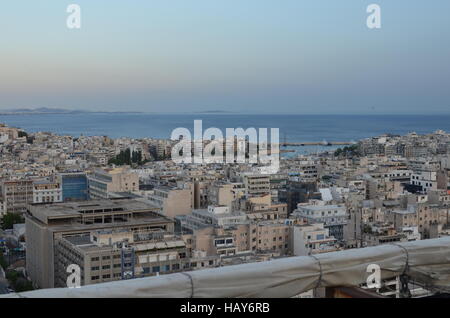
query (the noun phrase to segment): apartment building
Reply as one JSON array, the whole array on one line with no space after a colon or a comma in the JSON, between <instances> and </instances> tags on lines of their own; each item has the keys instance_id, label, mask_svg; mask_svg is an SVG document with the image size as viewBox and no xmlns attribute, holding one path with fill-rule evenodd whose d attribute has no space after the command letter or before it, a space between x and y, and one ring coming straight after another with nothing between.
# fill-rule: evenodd
<instances>
[{"instance_id":1,"label":"apartment building","mask_svg":"<svg viewBox=\"0 0 450 318\"><path fill-rule=\"evenodd\" d=\"M271 193L270 184L270 176L268 175L262 175L258 174L260 175L245 175L243 176L245 187L245 193L247 197L258 196L259 196Z\"/></svg>"},{"instance_id":2,"label":"apartment building","mask_svg":"<svg viewBox=\"0 0 450 318\"><path fill-rule=\"evenodd\" d=\"M18 138L19 133L19 129L13 127L9 127L3 124L0 124L0 136L5 136L6 138L6 140L13 140ZM5 138L0 138L3 139Z\"/></svg>"},{"instance_id":3,"label":"apartment building","mask_svg":"<svg viewBox=\"0 0 450 318\"><path fill-rule=\"evenodd\" d=\"M281 255L285 255L291 252L291 248L290 244L291 240L290 226L283 222L263 221L256 224L256 240L255 238L256 245L256 249L259 253L270 251L277 252Z\"/></svg>"},{"instance_id":4,"label":"apartment building","mask_svg":"<svg viewBox=\"0 0 450 318\"><path fill-rule=\"evenodd\" d=\"M245 212L239 211L231 211L229 207L225 206L209 206L208 209L195 209L189 214L176 216L177 221L183 229L191 232L201 228L210 226L221 227L227 227L247 222L247 216Z\"/></svg>"},{"instance_id":5,"label":"apartment building","mask_svg":"<svg viewBox=\"0 0 450 318\"><path fill-rule=\"evenodd\" d=\"M279 199L279 194L278 196L279 191L280 191L286 188L288 177L288 175L284 173L279 173L277 174L271 174L269 178L270 178L270 184L271 196L273 201L278 201Z\"/></svg>"},{"instance_id":6,"label":"apartment building","mask_svg":"<svg viewBox=\"0 0 450 318\"><path fill-rule=\"evenodd\" d=\"M303 256L320 253L335 251L337 250L336 244L337 240L333 237L329 235L329 229L325 228L323 223L317 223L319 224L303 225L294 225L291 227L292 247L293 255L298 256Z\"/></svg>"},{"instance_id":7,"label":"apartment building","mask_svg":"<svg viewBox=\"0 0 450 318\"><path fill-rule=\"evenodd\" d=\"M237 200L245 195L245 187L244 183L229 183L219 182L221 183L216 183L211 186L208 190L208 201L210 205L224 206L233 207L233 203Z\"/></svg>"},{"instance_id":8,"label":"apartment building","mask_svg":"<svg viewBox=\"0 0 450 318\"><path fill-rule=\"evenodd\" d=\"M271 197L268 193L267 195L258 197L252 197L244 202L245 210L247 214L250 219L271 220L275 220L284 219L288 216L286 203L272 202Z\"/></svg>"},{"instance_id":9,"label":"apartment building","mask_svg":"<svg viewBox=\"0 0 450 318\"><path fill-rule=\"evenodd\" d=\"M209 256L219 256L220 258L236 256L247 253L251 253L254 255L260 255L268 253L274 253L278 255L289 255L291 250L291 238L289 229L289 225L280 222L262 221L257 223L249 221L221 227L211 225L200 227L193 231L191 237L193 241L192 247L196 250L203 251Z\"/></svg>"},{"instance_id":10,"label":"apartment building","mask_svg":"<svg viewBox=\"0 0 450 318\"><path fill-rule=\"evenodd\" d=\"M48 179L43 179L39 180L34 180L33 185L33 203L43 203L62 202L62 188L59 182L52 181Z\"/></svg>"},{"instance_id":11,"label":"apartment building","mask_svg":"<svg viewBox=\"0 0 450 318\"><path fill-rule=\"evenodd\" d=\"M4 204L5 204L6 212L11 213L25 213L27 205L33 202L33 180L27 180L21 179L17 180L1 181L2 196Z\"/></svg>"},{"instance_id":12,"label":"apartment building","mask_svg":"<svg viewBox=\"0 0 450 318\"><path fill-rule=\"evenodd\" d=\"M126 167L121 167L119 168L107 169L103 170L99 169L92 174L88 176L89 195L91 199L106 199L112 197L116 193L139 191L139 177L137 173L130 171L130 169Z\"/></svg>"},{"instance_id":13,"label":"apartment building","mask_svg":"<svg viewBox=\"0 0 450 318\"><path fill-rule=\"evenodd\" d=\"M397 231L403 231L404 228L408 228L417 227L420 234L423 239L431 238L430 234L434 225L441 223L441 219L442 211L439 205L433 204L422 203L410 206L405 210L393 210L387 212L387 216L388 220L392 223Z\"/></svg>"},{"instance_id":14,"label":"apartment building","mask_svg":"<svg viewBox=\"0 0 450 318\"><path fill-rule=\"evenodd\" d=\"M348 217L346 207L343 205L332 205L324 204L323 201L315 201L316 204L313 205L309 204L299 204L296 210L292 213L291 217L296 218L302 219L310 224L324 223L325 228L329 229L329 235L334 237L339 241L343 240L343 230L344 226L347 222Z\"/></svg>"},{"instance_id":15,"label":"apartment building","mask_svg":"<svg viewBox=\"0 0 450 318\"><path fill-rule=\"evenodd\" d=\"M407 241L407 235L396 230L392 224L388 223L375 223L370 226L370 229L366 229L365 233L363 233L364 242L364 246L374 246L399 242L403 242Z\"/></svg>"},{"instance_id":16,"label":"apartment building","mask_svg":"<svg viewBox=\"0 0 450 318\"><path fill-rule=\"evenodd\" d=\"M194 206L194 193L193 184L186 184L183 186L158 186L153 189L149 194L145 196L146 200L157 207L159 207L164 215L172 218L178 215L185 215L190 213Z\"/></svg>"}]
</instances>

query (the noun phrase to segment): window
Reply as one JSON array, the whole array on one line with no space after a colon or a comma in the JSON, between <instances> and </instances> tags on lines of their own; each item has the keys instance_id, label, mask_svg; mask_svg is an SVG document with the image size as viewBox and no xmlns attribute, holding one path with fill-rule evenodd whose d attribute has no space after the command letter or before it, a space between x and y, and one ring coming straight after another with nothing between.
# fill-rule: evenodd
<instances>
[{"instance_id":1,"label":"window","mask_svg":"<svg viewBox=\"0 0 450 318\"><path fill-rule=\"evenodd\" d=\"M153 266L152 268L152 272L155 273L160 272L160 267L158 266Z\"/></svg>"},{"instance_id":2,"label":"window","mask_svg":"<svg viewBox=\"0 0 450 318\"><path fill-rule=\"evenodd\" d=\"M102 260L109 260L110 258L110 256L104 256L103 255Z\"/></svg>"}]
</instances>

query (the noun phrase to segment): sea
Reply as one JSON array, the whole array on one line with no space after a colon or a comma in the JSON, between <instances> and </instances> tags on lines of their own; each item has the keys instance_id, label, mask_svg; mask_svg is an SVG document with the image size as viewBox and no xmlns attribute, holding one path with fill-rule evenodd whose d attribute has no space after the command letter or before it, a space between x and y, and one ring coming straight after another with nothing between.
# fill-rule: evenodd
<instances>
[{"instance_id":1,"label":"sea","mask_svg":"<svg viewBox=\"0 0 450 318\"><path fill-rule=\"evenodd\" d=\"M122 137L141 138L147 137L164 139L169 138L173 129L181 127L189 129L193 134L194 126L194 120L202 120L203 130L212 127L220 128L225 135L225 128L279 128L281 142L325 142L338 141L351 142L370 137L386 134L404 135L411 132L422 134L431 133L437 130L442 130L450 132L450 115L309 115L289 114L277 115L269 114L163 114L141 113L93 113L83 112L66 114L40 114L0 115L0 122L9 126L21 128L28 132L44 131L64 135L81 136L108 136L114 138ZM316 153L335 149L337 146L318 146L288 147L292 151L291 155Z\"/></svg>"}]
</instances>

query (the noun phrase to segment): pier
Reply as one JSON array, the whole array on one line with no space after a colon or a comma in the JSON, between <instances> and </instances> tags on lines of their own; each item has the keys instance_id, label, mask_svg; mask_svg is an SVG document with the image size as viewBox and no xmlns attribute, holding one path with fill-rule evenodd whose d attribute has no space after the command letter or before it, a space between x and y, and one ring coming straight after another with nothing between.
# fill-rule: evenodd
<instances>
[{"instance_id":1,"label":"pier","mask_svg":"<svg viewBox=\"0 0 450 318\"><path fill-rule=\"evenodd\" d=\"M281 143L281 147L292 147L311 146L334 146L339 145L337 146L344 145L353 145L357 143L353 142L339 141L326 142L328 141L324 141L320 142L285 142Z\"/></svg>"}]
</instances>

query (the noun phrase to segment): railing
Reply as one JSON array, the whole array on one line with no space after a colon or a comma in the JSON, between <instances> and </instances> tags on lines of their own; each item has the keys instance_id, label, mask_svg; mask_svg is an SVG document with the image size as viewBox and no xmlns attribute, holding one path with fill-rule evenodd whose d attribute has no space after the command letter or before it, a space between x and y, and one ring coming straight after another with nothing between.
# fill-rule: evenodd
<instances>
[{"instance_id":1,"label":"railing","mask_svg":"<svg viewBox=\"0 0 450 318\"><path fill-rule=\"evenodd\" d=\"M151 277L84 286L80 288L47 289L17 294L8 294L3 297L50 297L59 298L82 297L175 297L180 298L203 297L291 297L317 287L357 286L365 282L372 273L369 269L375 267L381 268L380 279L389 279L399 276L408 277L427 286L446 291L450 290L450 236L445 238L384 245L358 249L353 249L310 256L292 257L257 263L253 263Z\"/></svg>"}]
</instances>

